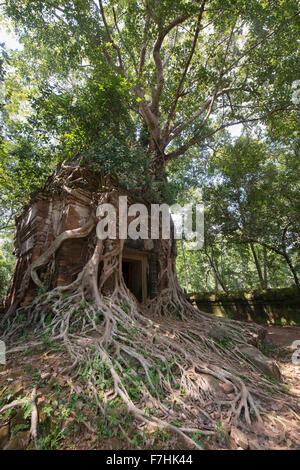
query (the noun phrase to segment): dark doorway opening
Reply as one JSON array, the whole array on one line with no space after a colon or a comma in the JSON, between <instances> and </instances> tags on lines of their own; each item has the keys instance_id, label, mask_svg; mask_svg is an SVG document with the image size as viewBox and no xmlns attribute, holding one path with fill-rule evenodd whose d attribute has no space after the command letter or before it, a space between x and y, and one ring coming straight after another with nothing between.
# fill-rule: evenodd
<instances>
[{"instance_id":1,"label":"dark doorway opening","mask_svg":"<svg viewBox=\"0 0 300 470\"><path fill-rule=\"evenodd\" d=\"M128 260L124 259L122 263L122 269L124 281L128 288L134 295L139 302L143 302L143 294L142 271L142 262L139 260Z\"/></svg>"}]
</instances>

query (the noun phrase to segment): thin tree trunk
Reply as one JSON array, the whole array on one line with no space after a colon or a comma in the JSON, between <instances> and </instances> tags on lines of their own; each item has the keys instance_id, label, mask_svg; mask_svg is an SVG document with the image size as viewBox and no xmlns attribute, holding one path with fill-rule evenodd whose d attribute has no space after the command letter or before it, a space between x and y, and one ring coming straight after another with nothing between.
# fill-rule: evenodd
<instances>
[{"instance_id":1,"label":"thin tree trunk","mask_svg":"<svg viewBox=\"0 0 300 470\"><path fill-rule=\"evenodd\" d=\"M268 286L268 278L267 261L267 251L266 247L263 247L264 266L264 280L265 288L269 287Z\"/></svg>"},{"instance_id":2,"label":"thin tree trunk","mask_svg":"<svg viewBox=\"0 0 300 470\"><path fill-rule=\"evenodd\" d=\"M183 256L184 265L185 283L187 292L188 292L190 283L190 279L187 266L185 253L184 244L183 240L181 238L181 245Z\"/></svg>"},{"instance_id":3,"label":"thin tree trunk","mask_svg":"<svg viewBox=\"0 0 300 470\"><path fill-rule=\"evenodd\" d=\"M223 290L223 291L227 293L228 291L225 286L223 282L222 278L219 273L214 259L213 248L211 251L211 257L208 253L206 249L205 252L209 260L211 267L213 268L215 280L215 288L217 292L218 290L218 284L220 284Z\"/></svg>"},{"instance_id":4,"label":"thin tree trunk","mask_svg":"<svg viewBox=\"0 0 300 470\"><path fill-rule=\"evenodd\" d=\"M214 271L214 279L215 291L215 295L217 295L219 288L218 284L218 280L215 269Z\"/></svg>"},{"instance_id":5,"label":"thin tree trunk","mask_svg":"<svg viewBox=\"0 0 300 470\"><path fill-rule=\"evenodd\" d=\"M260 264L258 259L257 254L254 247L254 245L251 241L250 246L251 250L255 263L258 275L260 285L262 289L265 289L265 283L262 272Z\"/></svg>"},{"instance_id":6,"label":"thin tree trunk","mask_svg":"<svg viewBox=\"0 0 300 470\"><path fill-rule=\"evenodd\" d=\"M292 225L292 222L289 222L284 228L282 234L281 244L282 250L279 250L279 249L261 241L254 239L248 239L247 242L250 243L250 247L252 243L257 243L266 248L284 257L291 272L294 280L295 285L299 287L300 289L300 285L298 277L291 260L287 252L286 245L286 236L288 228Z\"/></svg>"},{"instance_id":7,"label":"thin tree trunk","mask_svg":"<svg viewBox=\"0 0 300 470\"><path fill-rule=\"evenodd\" d=\"M286 261L293 276L295 284L295 286L296 284L299 288L300 286L299 280L297 274L289 257L286 251L283 254L284 257Z\"/></svg>"},{"instance_id":8,"label":"thin tree trunk","mask_svg":"<svg viewBox=\"0 0 300 470\"><path fill-rule=\"evenodd\" d=\"M289 222L284 228L282 235L282 247L283 255L291 271L296 285L299 287L299 280L296 272L291 261L287 252L286 245L286 236L289 226L293 225L292 224L292 222Z\"/></svg>"}]
</instances>

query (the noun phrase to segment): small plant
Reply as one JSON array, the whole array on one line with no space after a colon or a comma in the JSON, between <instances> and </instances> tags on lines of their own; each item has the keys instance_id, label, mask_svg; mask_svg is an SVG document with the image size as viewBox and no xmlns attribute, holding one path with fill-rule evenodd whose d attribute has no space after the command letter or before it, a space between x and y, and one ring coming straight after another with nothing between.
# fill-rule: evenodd
<instances>
[{"instance_id":1,"label":"small plant","mask_svg":"<svg viewBox=\"0 0 300 470\"><path fill-rule=\"evenodd\" d=\"M55 429L50 432L51 433L41 438L38 440L39 448L42 450L57 450L60 448L60 444L61 440L65 437L65 429L60 430L59 431L57 427Z\"/></svg>"},{"instance_id":2,"label":"small plant","mask_svg":"<svg viewBox=\"0 0 300 470\"><path fill-rule=\"evenodd\" d=\"M30 400L26 399L28 400L24 401L24 404L21 405L24 411L24 418L25 420L29 418L31 415L31 404Z\"/></svg>"},{"instance_id":3,"label":"small plant","mask_svg":"<svg viewBox=\"0 0 300 470\"><path fill-rule=\"evenodd\" d=\"M28 429L30 425L29 423L20 423L18 424L17 424L13 427L12 432L13 435L17 434L20 430L21 431Z\"/></svg>"},{"instance_id":4,"label":"small plant","mask_svg":"<svg viewBox=\"0 0 300 470\"><path fill-rule=\"evenodd\" d=\"M225 435L225 432L223 427L221 421L218 421L215 429L216 437L217 435L217 440L221 440L224 439Z\"/></svg>"},{"instance_id":5,"label":"small plant","mask_svg":"<svg viewBox=\"0 0 300 470\"><path fill-rule=\"evenodd\" d=\"M41 380L41 373L40 371L36 371L32 374L33 376L33 383L34 385L38 385Z\"/></svg>"},{"instance_id":6,"label":"small plant","mask_svg":"<svg viewBox=\"0 0 300 470\"><path fill-rule=\"evenodd\" d=\"M45 288L43 287L38 287L36 290L37 294L40 296L41 296L46 293Z\"/></svg>"},{"instance_id":7,"label":"small plant","mask_svg":"<svg viewBox=\"0 0 300 470\"><path fill-rule=\"evenodd\" d=\"M49 417L53 414L53 410L54 411L52 406L50 404L46 404L43 409L44 412L47 417Z\"/></svg>"},{"instance_id":8,"label":"small plant","mask_svg":"<svg viewBox=\"0 0 300 470\"><path fill-rule=\"evenodd\" d=\"M191 437L192 437L192 438L196 443L197 444L204 449L205 447L202 441L201 440L202 434L199 430L199 432L193 433Z\"/></svg>"},{"instance_id":9,"label":"small plant","mask_svg":"<svg viewBox=\"0 0 300 470\"><path fill-rule=\"evenodd\" d=\"M164 443L171 439L170 435L164 430L158 429L153 432L153 435L155 439L158 443Z\"/></svg>"},{"instance_id":10,"label":"small plant","mask_svg":"<svg viewBox=\"0 0 300 470\"><path fill-rule=\"evenodd\" d=\"M170 424L174 425L172 426L181 427L182 425L182 423L178 420L176 420Z\"/></svg>"}]
</instances>

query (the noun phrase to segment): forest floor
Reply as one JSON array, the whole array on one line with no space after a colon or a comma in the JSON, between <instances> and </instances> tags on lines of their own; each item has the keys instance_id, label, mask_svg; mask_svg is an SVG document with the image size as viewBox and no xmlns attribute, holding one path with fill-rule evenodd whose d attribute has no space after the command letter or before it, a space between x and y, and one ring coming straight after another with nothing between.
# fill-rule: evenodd
<instances>
[{"instance_id":1,"label":"forest floor","mask_svg":"<svg viewBox=\"0 0 300 470\"><path fill-rule=\"evenodd\" d=\"M27 399L22 406L12 408L0 415L0 448L9 450L34 448L33 443L29 443L30 429L30 398L33 388L37 390L36 401L39 415L38 436L39 449L106 449L110 450L127 449L186 449L186 445L177 438L160 430L148 429L146 435L143 429L143 423L137 425L124 407L115 405L108 409L106 417L99 415L97 409L88 396L82 376L75 380L62 372L68 362L67 353L56 344L46 345L42 348L10 355L5 365L0 366L0 408L16 400ZM268 422L275 423L266 427L254 422L251 430L230 427L221 420L212 435L200 437L204 449L281 449L300 449L299 421L295 413L286 406L288 401L284 403L272 399L272 391L270 391L270 405L268 411ZM292 394L300 396L300 364L292 364L292 343L296 340L300 340L300 327L269 326L263 348L264 354L275 359L280 367L284 383Z\"/></svg>"},{"instance_id":2,"label":"forest floor","mask_svg":"<svg viewBox=\"0 0 300 470\"><path fill-rule=\"evenodd\" d=\"M293 364L292 360L292 356L295 350L292 345L295 341L299 341L299 345L298 347L300 350L300 327L292 326L267 326L266 345L270 347L271 356L279 362L280 367L282 374L290 385L290 391L300 397L300 364ZM298 356L300 361L300 353Z\"/></svg>"}]
</instances>

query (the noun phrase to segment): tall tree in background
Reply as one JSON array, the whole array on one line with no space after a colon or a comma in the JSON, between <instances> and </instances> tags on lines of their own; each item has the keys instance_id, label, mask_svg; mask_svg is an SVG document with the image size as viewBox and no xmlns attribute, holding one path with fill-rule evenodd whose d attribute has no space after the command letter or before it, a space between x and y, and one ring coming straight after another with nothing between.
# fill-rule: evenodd
<instances>
[{"instance_id":1,"label":"tall tree in background","mask_svg":"<svg viewBox=\"0 0 300 470\"><path fill-rule=\"evenodd\" d=\"M227 145L215 154L215 158L211 158L212 183L207 187L207 195L215 215L217 224L222 232L228 239L237 242L249 244L256 267L262 289L266 287L263 272L256 251L258 245L283 257L291 272L295 284L299 285L297 273L290 256L291 252L299 258L299 165L298 160L294 158L294 151L266 146L263 142L246 137L242 137L233 145ZM235 161L239 161L238 167Z\"/></svg>"},{"instance_id":2,"label":"tall tree in background","mask_svg":"<svg viewBox=\"0 0 300 470\"><path fill-rule=\"evenodd\" d=\"M204 154L198 156L198 162L186 163L180 167L175 165L170 173L172 179L177 172L176 178L183 180L183 173L193 174L190 184L201 186L206 215L205 253L217 282L224 291L234 288L230 278L235 274L229 269L225 282L217 267L218 263L222 263L222 252L228 252L223 259L227 257L233 246L241 254L244 249L248 252L248 263L251 257L256 270L257 281L252 287L258 286L262 289L268 288L267 264L275 255L277 261L275 270L278 270L278 262L282 267L282 273L288 281L283 285L298 284L299 263L299 160L295 158L297 153L292 138L288 146L265 140L250 137L250 135L243 135L233 143L224 136L224 140L220 141L216 149L208 156ZM182 193L190 194L189 184L182 183ZM272 269L272 277L268 283L274 286L274 269ZM244 280L239 289L251 287L251 283L245 286ZM201 265L200 256L198 269L202 270ZM245 258L242 256L244 266L246 271ZM237 259L233 264L237 268L238 263ZM239 274L240 282L244 278ZM253 278L249 272L249 280ZM230 255L227 260L230 264Z\"/></svg>"},{"instance_id":3,"label":"tall tree in background","mask_svg":"<svg viewBox=\"0 0 300 470\"><path fill-rule=\"evenodd\" d=\"M262 121L293 111L292 84L297 77L295 66L299 14L297 1L250 1L122 0L27 1L7 0L3 8L19 33L24 49L14 57L19 83L27 90L30 101L26 124L31 130L41 156L46 156L53 147L63 161L64 172L53 173L51 186L70 193L75 162L94 168L91 178L111 174L118 176L120 187L140 191L147 201L166 201L172 193L167 184L166 169L170 162L188 155L196 147L204 148L219 132L233 124ZM204 404L209 394L205 389L203 374L210 374L225 383L231 382L236 393L233 410L229 401L224 405L230 419L241 418L251 425L250 408L256 419L260 419L252 394L238 374L244 357L227 352L209 337L212 318L204 313L195 311L186 301L177 283L174 262L167 262L163 272L167 279L167 287L145 310L133 299L125 285L120 267L123 245L118 239L113 249L94 238L92 255L74 282L67 286L46 288L39 276L39 270L48 268L65 239L86 237L96 226L95 207L91 204L91 214L87 225L59 234L47 250L29 268L15 288L16 298L4 318L5 338L11 340L32 322L49 329L51 337L64 342L74 361L72 367L89 363L88 384L103 412L96 390L101 374L138 419L168 428L190 443L189 431L173 426L174 411L167 397L178 385L192 421L197 422L197 402ZM237 345L250 340L256 327L226 321L229 336ZM131 391L127 372L138 365L142 368L137 401ZM29 306L17 310L23 300L30 279L41 291ZM115 289L109 298L102 294L103 279L97 275L100 263L106 280L111 277ZM143 405L149 396L165 419L146 415ZM254 378L257 370L250 368L251 383L259 384L254 392L266 399L262 380ZM12 117L7 117L4 139L9 142L15 127ZM159 312L164 315L155 331L149 315ZM81 340L93 329L99 336L90 343ZM43 334L37 329L31 344L41 344ZM103 201L103 193L94 191L95 204ZM24 129L16 133L20 137L25 138ZM175 319L177 313L185 322ZM25 314L20 323L20 312ZM175 415L180 416L180 405Z\"/></svg>"}]
</instances>

